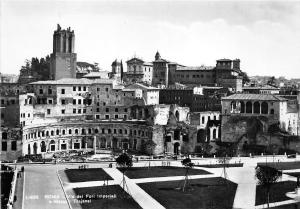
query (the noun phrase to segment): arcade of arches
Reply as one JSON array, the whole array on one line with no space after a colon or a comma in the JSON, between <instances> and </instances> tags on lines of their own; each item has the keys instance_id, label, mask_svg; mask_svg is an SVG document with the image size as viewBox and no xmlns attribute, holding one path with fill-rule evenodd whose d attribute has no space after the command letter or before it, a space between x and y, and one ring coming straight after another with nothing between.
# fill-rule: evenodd
<instances>
[{"instance_id":1,"label":"arcade of arches","mask_svg":"<svg viewBox=\"0 0 300 209\"><path fill-rule=\"evenodd\" d=\"M23 155L30 154L38 154L48 152L56 152L70 150L93 150L95 151L101 149L126 149L139 150L142 142L151 139L152 135L151 131L148 126L132 124L128 125L129 124L107 124L101 127L95 126L79 127L74 126L74 124L68 124L70 125L51 127L35 127L24 130L23 135Z\"/></svg>"},{"instance_id":2,"label":"arcade of arches","mask_svg":"<svg viewBox=\"0 0 300 209\"><path fill-rule=\"evenodd\" d=\"M262 101L264 102L258 101L232 101L231 104L231 113L239 113L258 114L274 114L274 110L268 102Z\"/></svg>"},{"instance_id":3,"label":"arcade of arches","mask_svg":"<svg viewBox=\"0 0 300 209\"><path fill-rule=\"evenodd\" d=\"M213 141L219 138L220 138L220 134L219 127L213 126L206 129L207 130L203 129L199 129L197 132L197 143L201 143Z\"/></svg>"}]
</instances>

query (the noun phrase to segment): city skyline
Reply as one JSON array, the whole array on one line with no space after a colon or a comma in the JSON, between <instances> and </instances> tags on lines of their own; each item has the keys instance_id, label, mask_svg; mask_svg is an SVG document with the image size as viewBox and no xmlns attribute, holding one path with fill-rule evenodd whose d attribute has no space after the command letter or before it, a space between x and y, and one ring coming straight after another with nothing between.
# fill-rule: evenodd
<instances>
[{"instance_id":1,"label":"city skyline","mask_svg":"<svg viewBox=\"0 0 300 209\"><path fill-rule=\"evenodd\" d=\"M299 41L300 33L299 21L300 15L300 2L291 1L287 2L278 1L242 2L232 1L220 2L192 1L184 2L156 1L152 2L146 1L139 2L135 1L86 1L9 1L3 0L1 4L1 72L18 74L26 59L33 57L43 57L52 53L52 36L57 24L64 28L71 27L75 32L75 51L78 57L77 61L97 62L102 69L110 71L113 60L122 59L124 63L135 55L142 58L146 61L153 61L157 49L163 58L189 66L198 66L203 65L214 66L216 60L222 58L241 59L241 69L250 75L283 76L290 78L300 77L297 67L300 63L299 54L300 45Z\"/></svg>"}]
</instances>

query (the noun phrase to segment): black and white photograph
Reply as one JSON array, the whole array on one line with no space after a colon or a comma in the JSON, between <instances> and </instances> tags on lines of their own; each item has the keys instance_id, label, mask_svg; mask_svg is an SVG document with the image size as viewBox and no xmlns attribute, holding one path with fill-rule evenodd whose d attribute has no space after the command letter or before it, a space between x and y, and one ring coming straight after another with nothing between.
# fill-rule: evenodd
<instances>
[{"instance_id":1,"label":"black and white photograph","mask_svg":"<svg viewBox=\"0 0 300 209\"><path fill-rule=\"evenodd\" d=\"M173 0L0 0L0 116L1 209L266 209L300 209L300 0L294 0Z\"/></svg>"}]
</instances>

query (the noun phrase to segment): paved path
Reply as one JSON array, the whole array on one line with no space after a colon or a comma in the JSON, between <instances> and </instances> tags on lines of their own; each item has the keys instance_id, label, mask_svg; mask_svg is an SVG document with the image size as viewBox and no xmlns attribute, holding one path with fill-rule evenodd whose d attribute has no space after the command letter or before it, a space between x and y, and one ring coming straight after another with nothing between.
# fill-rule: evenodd
<instances>
[{"instance_id":1,"label":"paved path","mask_svg":"<svg viewBox=\"0 0 300 209\"><path fill-rule=\"evenodd\" d=\"M34 166L25 166L25 179L24 190L25 188L24 194L25 193L23 209L51 209L56 208L65 209L69 209L64 193L59 181L56 171L55 167L51 166L45 166L42 168Z\"/></svg>"},{"instance_id":2,"label":"paved path","mask_svg":"<svg viewBox=\"0 0 300 209\"><path fill-rule=\"evenodd\" d=\"M127 193L129 193L138 204L144 209L154 209L152 208L159 209L164 209L164 207L154 199L147 193L139 187L136 183L125 176L126 182L128 189ZM104 171L108 173L114 180L117 183L121 185L123 177L123 175L118 169L114 168L104 168Z\"/></svg>"}]
</instances>

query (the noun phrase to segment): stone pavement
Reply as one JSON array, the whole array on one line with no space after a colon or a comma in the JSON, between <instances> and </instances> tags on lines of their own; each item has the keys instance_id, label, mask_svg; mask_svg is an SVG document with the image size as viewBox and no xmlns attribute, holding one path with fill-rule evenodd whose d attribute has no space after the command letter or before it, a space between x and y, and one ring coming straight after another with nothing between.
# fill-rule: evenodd
<instances>
[{"instance_id":1,"label":"stone pavement","mask_svg":"<svg viewBox=\"0 0 300 209\"><path fill-rule=\"evenodd\" d=\"M147 193L143 190L133 181L125 176L126 186L127 184L128 189L126 192L130 194L133 198L142 208L147 209L154 209L152 208L159 209L164 209L164 207L154 199ZM123 175L118 169L114 168L104 168L104 171L108 173L114 180L116 183L121 185L123 179Z\"/></svg>"}]
</instances>

